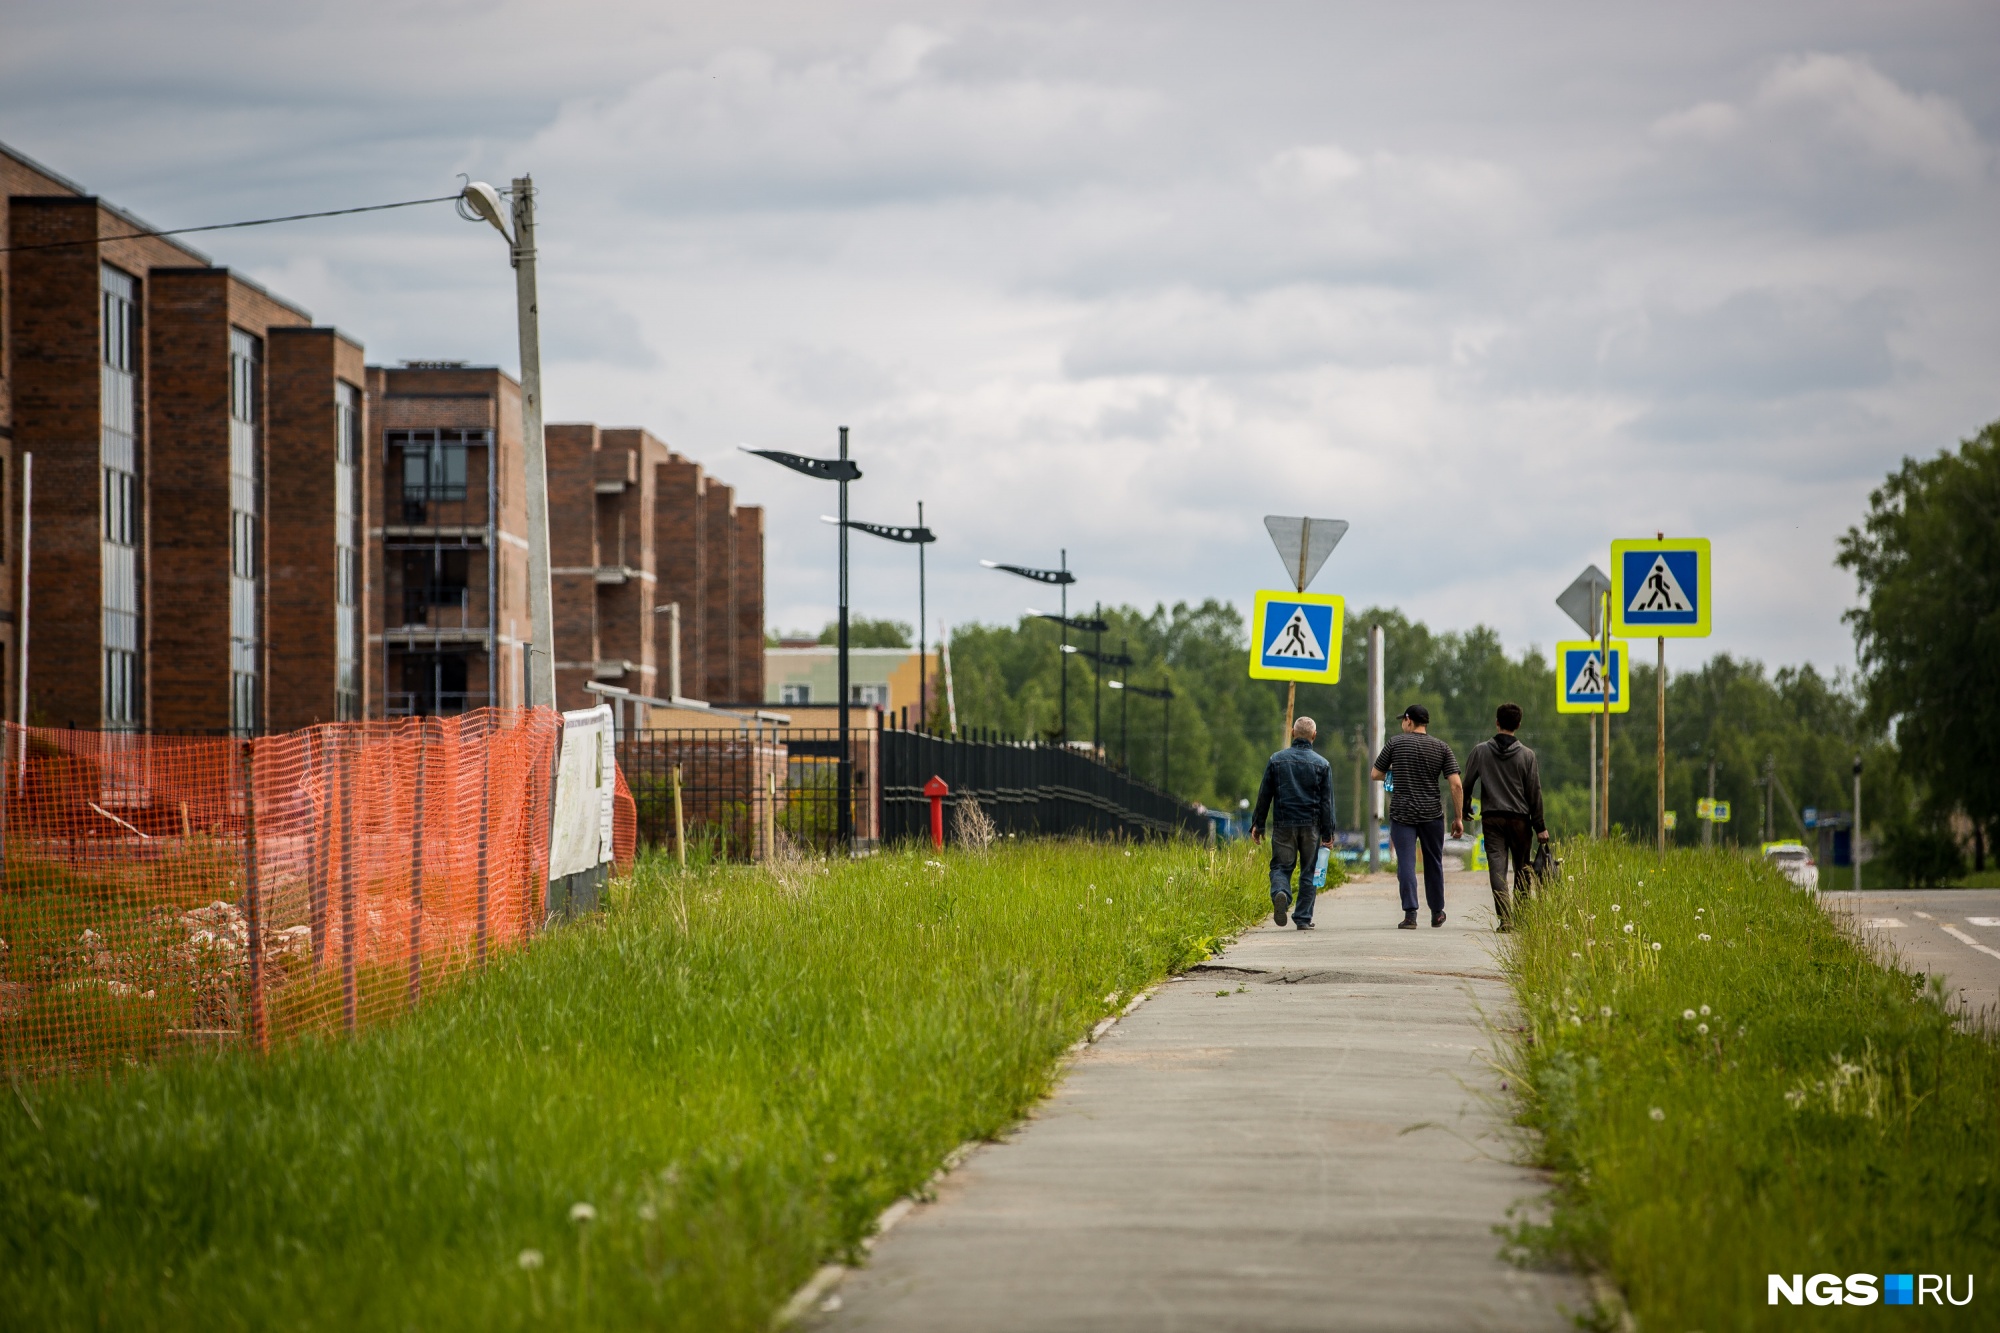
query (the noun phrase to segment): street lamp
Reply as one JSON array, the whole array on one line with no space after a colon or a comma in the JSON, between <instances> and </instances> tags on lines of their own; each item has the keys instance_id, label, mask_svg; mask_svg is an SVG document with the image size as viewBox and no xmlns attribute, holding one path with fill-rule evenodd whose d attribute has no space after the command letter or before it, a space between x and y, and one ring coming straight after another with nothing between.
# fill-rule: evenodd
<instances>
[{"instance_id":1,"label":"street lamp","mask_svg":"<svg viewBox=\"0 0 2000 1333\"><path fill-rule=\"evenodd\" d=\"M1171 702L1176 694L1168 687L1152 689L1131 685L1122 681L1112 683L1112 688L1163 701L1162 783L1161 788L1171 794L1170 779L1170 748Z\"/></svg>"},{"instance_id":2,"label":"street lamp","mask_svg":"<svg viewBox=\"0 0 2000 1333\"><path fill-rule=\"evenodd\" d=\"M997 569L1039 582L1058 586L1061 590L1061 616L1045 618L1058 619L1064 628L1060 644L1067 646L1066 630L1070 626L1066 614L1067 586L1075 582L1075 575L1067 570L1065 547L1061 552L1061 564L1057 570L1036 569L986 560L979 561L983 567ZM1064 745L1068 744L1067 715L1067 655L1061 656L1061 697L1059 734Z\"/></svg>"},{"instance_id":3,"label":"street lamp","mask_svg":"<svg viewBox=\"0 0 2000 1333\"><path fill-rule=\"evenodd\" d=\"M923 523L923 503L918 501L918 524L914 527L883 525L851 520L846 521L845 526L894 542L917 545L919 560L919 611L918 624L919 674L919 730L927 730L927 688L924 631L926 604L924 546L936 541L936 537ZM822 522L838 524L843 520L823 515Z\"/></svg>"},{"instance_id":4,"label":"street lamp","mask_svg":"<svg viewBox=\"0 0 2000 1333\"><path fill-rule=\"evenodd\" d=\"M1133 664L1133 660L1122 649L1129 642L1121 640L1121 653L1109 654L1078 647L1066 646L1063 651L1089 659L1095 664L1094 677L1099 685L1096 693L1098 714L1094 726L1094 740L1101 728L1101 695L1104 684L1103 667L1120 667L1122 682L1124 669ZM1094 626L1101 639L1102 632L1109 628L1101 621L1094 620L1077 624ZM1121 719L1121 757L1126 754L1127 737L1124 721ZM1111 688L1123 689L1120 683L1112 681Z\"/></svg>"},{"instance_id":5,"label":"street lamp","mask_svg":"<svg viewBox=\"0 0 2000 1333\"><path fill-rule=\"evenodd\" d=\"M508 242L517 282L517 321L520 355L527 507L531 641L524 649L528 656L528 705L555 707L555 645L550 574L547 475L541 387L534 198L531 176L514 177L511 189L512 232L502 214L501 193L485 182L468 182L459 196L459 212L469 220L489 222ZM498 515L487 516L498 532ZM489 661L489 672L496 672L498 663ZM497 461L489 452L488 467Z\"/></svg>"},{"instance_id":6,"label":"street lamp","mask_svg":"<svg viewBox=\"0 0 2000 1333\"><path fill-rule=\"evenodd\" d=\"M739 448L817 479L835 481L839 485L838 598L838 686L839 752L837 758L837 841L845 854L851 854L853 837L849 699L849 588L848 565L848 483L862 476L858 466L848 458L848 428L839 426L839 458L830 460L807 457L783 451Z\"/></svg>"}]
</instances>

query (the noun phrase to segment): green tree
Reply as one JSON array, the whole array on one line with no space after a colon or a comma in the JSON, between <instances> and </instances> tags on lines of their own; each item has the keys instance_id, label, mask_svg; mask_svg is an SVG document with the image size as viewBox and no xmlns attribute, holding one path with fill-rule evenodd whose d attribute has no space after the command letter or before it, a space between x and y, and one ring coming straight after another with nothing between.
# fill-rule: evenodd
<instances>
[{"instance_id":1,"label":"green tree","mask_svg":"<svg viewBox=\"0 0 2000 1333\"><path fill-rule=\"evenodd\" d=\"M864 648L911 648L913 641L913 629L908 623L894 620L849 616L849 647ZM838 644L838 621L828 623L819 635L819 643L826 645Z\"/></svg>"},{"instance_id":2,"label":"green tree","mask_svg":"<svg viewBox=\"0 0 2000 1333\"><path fill-rule=\"evenodd\" d=\"M1865 692L1870 720L1893 730L1906 770L1917 782L1932 817L1949 809L1960 809L1983 831L2000 818L2000 421L1950 451L1922 461L1909 458L1871 495L1867 519L1843 537L1837 562L1855 574L1865 604L1848 613L1865 675Z\"/></svg>"}]
</instances>

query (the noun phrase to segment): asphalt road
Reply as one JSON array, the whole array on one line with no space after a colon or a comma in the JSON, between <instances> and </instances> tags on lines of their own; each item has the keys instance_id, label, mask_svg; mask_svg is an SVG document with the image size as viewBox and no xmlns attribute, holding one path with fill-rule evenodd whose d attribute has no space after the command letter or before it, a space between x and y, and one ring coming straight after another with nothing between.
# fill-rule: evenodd
<instances>
[{"instance_id":1,"label":"asphalt road","mask_svg":"<svg viewBox=\"0 0 2000 1333\"><path fill-rule=\"evenodd\" d=\"M1825 910L1848 919L1862 937L1899 955L1905 967L1944 978L1953 1005L1970 1018L2000 1023L2000 889L1962 889L1889 892L1823 892L1820 896Z\"/></svg>"}]
</instances>

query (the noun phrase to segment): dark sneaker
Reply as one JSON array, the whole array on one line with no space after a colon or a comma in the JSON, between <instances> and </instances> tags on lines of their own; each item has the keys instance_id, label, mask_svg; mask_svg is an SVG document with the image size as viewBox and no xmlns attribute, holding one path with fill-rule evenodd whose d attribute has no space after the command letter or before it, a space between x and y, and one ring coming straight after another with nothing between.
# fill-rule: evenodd
<instances>
[{"instance_id":1,"label":"dark sneaker","mask_svg":"<svg viewBox=\"0 0 2000 1333\"><path fill-rule=\"evenodd\" d=\"M1417 923L1413 915L1405 917L1398 925L1398 929L1413 930L1417 929Z\"/></svg>"},{"instance_id":2,"label":"dark sneaker","mask_svg":"<svg viewBox=\"0 0 2000 1333\"><path fill-rule=\"evenodd\" d=\"M1431 925L1435 928L1442 926L1446 920L1446 913L1442 910L1437 910L1432 913Z\"/></svg>"},{"instance_id":3,"label":"dark sneaker","mask_svg":"<svg viewBox=\"0 0 2000 1333\"><path fill-rule=\"evenodd\" d=\"M1272 893L1271 897L1273 906L1273 920L1276 925L1282 927L1288 923L1288 909L1290 905L1290 893L1281 890Z\"/></svg>"},{"instance_id":4,"label":"dark sneaker","mask_svg":"<svg viewBox=\"0 0 2000 1333\"><path fill-rule=\"evenodd\" d=\"M1312 930L1316 928L1313 922L1294 918L1294 926L1299 930Z\"/></svg>"}]
</instances>

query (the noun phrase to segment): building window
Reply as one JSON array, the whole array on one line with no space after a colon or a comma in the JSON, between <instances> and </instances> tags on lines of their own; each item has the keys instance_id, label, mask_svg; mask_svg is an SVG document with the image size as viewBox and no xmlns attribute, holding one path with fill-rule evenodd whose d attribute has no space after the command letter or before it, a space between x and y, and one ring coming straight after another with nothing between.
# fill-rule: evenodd
<instances>
[{"instance_id":1,"label":"building window","mask_svg":"<svg viewBox=\"0 0 2000 1333\"><path fill-rule=\"evenodd\" d=\"M808 705L812 702L811 695L811 687L809 683L786 683L781 686L781 703L788 705Z\"/></svg>"},{"instance_id":2,"label":"building window","mask_svg":"<svg viewBox=\"0 0 2000 1333\"><path fill-rule=\"evenodd\" d=\"M142 723L137 670L140 606L137 582L140 505L138 501L136 381L138 366L138 280L110 266L101 266L101 530L103 635L102 725L107 729L130 729Z\"/></svg>"},{"instance_id":3,"label":"building window","mask_svg":"<svg viewBox=\"0 0 2000 1333\"><path fill-rule=\"evenodd\" d=\"M850 704L887 706L889 701L889 689L887 684L872 684L850 683Z\"/></svg>"},{"instance_id":4,"label":"building window","mask_svg":"<svg viewBox=\"0 0 2000 1333\"><path fill-rule=\"evenodd\" d=\"M410 628L429 625L431 608L447 608L463 612L469 605L470 552L462 548L435 547L422 551L405 551L402 559L403 625Z\"/></svg>"},{"instance_id":5,"label":"building window","mask_svg":"<svg viewBox=\"0 0 2000 1333\"><path fill-rule=\"evenodd\" d=\"M360 567L358 525L358 498L361 428L360 391L345 382L336 383L335 524L335 592L336 644L335 719L354 720L361 716L359 665L359 599Z\"/></svg>"},{"instance_id":6,"label":"building window","mask_svg":"<svg viewBox=\"0 0 2000 1333\"><path fill-rule=\"evenodd\" d=\"M231 400L229 430L231 565L230 578L230 628L231 728L246 735L258 729L260 715L258 682L259 487L259 424L261 412L261 340L239 330L230 329Z\"/></svg>"}]
</instances>

